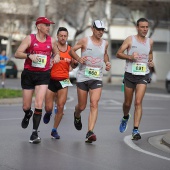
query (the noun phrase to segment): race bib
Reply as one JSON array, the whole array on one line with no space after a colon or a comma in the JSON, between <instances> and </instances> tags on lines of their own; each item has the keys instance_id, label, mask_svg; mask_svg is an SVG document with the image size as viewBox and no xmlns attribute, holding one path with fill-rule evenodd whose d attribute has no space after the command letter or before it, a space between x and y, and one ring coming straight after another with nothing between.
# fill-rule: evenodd
<instances>
[{"instance_id":1,"label":"race bib","mask_svg":"<svg viewBox=\"0 0 170 170\"><path fill-rule=\"evenodd\" d=\"M99 78L100 76L100 69L98 68L86 67L85 70L85 76L95 78Z\"/></svg>"},{"instance_id":2,"label":"race bib","mask_svg":"<svg viewBox=\"0 0 170 170\"><path fill-rule=\"evenodd\" d=\"M64 88L69 86L73 86L71 82L70 83L70 79L64 79L66 80L59 81L62 87Z\"/></svg>"},{"instance_id":3,"label":"race bib","mask_svg":"<svg viewBox=\"0 0 170 170\"><path fill-rule=\"evenodd\" d=\"M39 58L38 62L36 62L32 61L32 66L34 67L45 68L47 61L47 55L37 54L37 55Z\"/></svg>"},{"instance_id":4,"label":"race bib","mask_svg":"<svg viewBox=\"0 0 170 170\"><path fill-rule=\"evenodd\" d=\"M132 63L132 74L135 75L145 75L146 73L146 67L147 69L146 63Z\"/></svg>"}]
</instances>

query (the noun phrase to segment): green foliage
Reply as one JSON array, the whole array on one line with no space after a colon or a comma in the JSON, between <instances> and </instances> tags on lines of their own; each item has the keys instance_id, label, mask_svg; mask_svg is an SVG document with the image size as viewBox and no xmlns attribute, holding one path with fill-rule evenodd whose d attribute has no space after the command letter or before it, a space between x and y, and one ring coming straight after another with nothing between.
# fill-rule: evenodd
<instances>
[{"instance_id":1,"label":"green foliage","mask_svg":"<svg viewBox=\"0 0 170 170\"><path fill-rule=\"evenodd\" d=\"M0 99L7 98L11 98L22 97L22 90L8 89L0 89Z\"/></svg>"}]
</instances>

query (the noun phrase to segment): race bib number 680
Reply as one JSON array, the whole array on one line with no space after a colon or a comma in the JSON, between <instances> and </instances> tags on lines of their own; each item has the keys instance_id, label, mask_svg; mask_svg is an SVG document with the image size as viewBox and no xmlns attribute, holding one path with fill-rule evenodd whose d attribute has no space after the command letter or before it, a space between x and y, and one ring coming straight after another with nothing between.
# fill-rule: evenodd
<instances>
[{"instance_id":1,"label":"race bib number 680","mask_svg":"<svg viewBox=\"0 0 170 170\"><path fill-rule=\"evenodd\" d=\"M96 78L100 77L100 73L99 68L86 67L85 70L85 76L90 77Z\"/></svg>"}]
</instances>

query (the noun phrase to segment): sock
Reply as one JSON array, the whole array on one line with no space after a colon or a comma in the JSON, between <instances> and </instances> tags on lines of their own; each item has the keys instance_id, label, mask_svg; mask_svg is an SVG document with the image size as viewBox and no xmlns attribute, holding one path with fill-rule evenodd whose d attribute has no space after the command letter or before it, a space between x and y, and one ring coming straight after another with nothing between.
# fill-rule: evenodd
<instances>
[{"instance_id":1,"label":"sock","mask_svg":"<svg viewBox=\"0 0 170 170\"><path fill-rule=\"evenodd\" d=\"M57 131L57 128L52 128L52 132L55 131Z\"/></svg>"},{"instance_id":2,"label":"sock","mask_svg":"<svg viewBox=\"0 0 170 170\"><path fill-rule=\"evenodd\" d=\"M42 109L36 109L36 107L34 112L33 119L33 128L34 130L38 130L39 125L41 120L42 114Z\"/></svg>"},{"instance_id":3,"label":"sock","mask_svg":"<svg viewBox=\"0 0 170 170\"><path fill-rule=\"evenodd\" d=\"M27 110L23 110L25 113L25 115L29 115L31 108Z\"/></svg>"},{"instance_id":4,"label":"sock","mask_svg":"<svg viewBox=\"0 0 170 170\"><path fill-rule=\"evenodd\" d=\"M134 129L138 130L138 127L135 127L134 125Z\"/></svg>"},{"instance_id":5,"label":"sock","mask_svg":"<svg viewBox=\"0 0 170 170\"><path fill-rule=\"evenodd\" d=\"M129 119L129 113L128 115L123 117L125 119Z\"/></svg>"},{"instance_id":6,"label":"sock","mask_svg":"<svg viewBox=\"0 0 170 170\"><path fill-rule=\"evenodd\" d=\"M51 115L53 113L51 112L47 112L45 113Z\"/></svg>"}]
</instances>

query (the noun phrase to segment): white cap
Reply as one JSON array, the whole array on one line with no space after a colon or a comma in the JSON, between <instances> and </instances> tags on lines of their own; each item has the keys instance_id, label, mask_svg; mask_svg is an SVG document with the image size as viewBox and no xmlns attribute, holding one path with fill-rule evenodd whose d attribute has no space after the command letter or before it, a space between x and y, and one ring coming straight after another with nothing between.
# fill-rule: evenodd
<instances>
[{"instance_id":1,"label":"white cap","mask_svg":"<svg viewBox=\"0 0 170 170\"><path fill-rule=\"evenodd\" d=\"M104 25L103 21L99 20L95 20L93 23L93 27L97 28L101 28L105 29L105 25Z\"/></svg>"}]
</instances>

